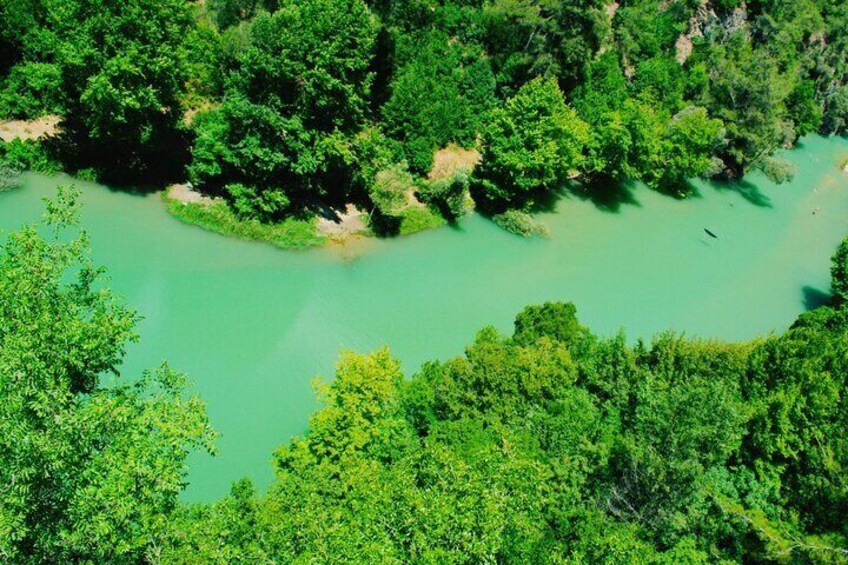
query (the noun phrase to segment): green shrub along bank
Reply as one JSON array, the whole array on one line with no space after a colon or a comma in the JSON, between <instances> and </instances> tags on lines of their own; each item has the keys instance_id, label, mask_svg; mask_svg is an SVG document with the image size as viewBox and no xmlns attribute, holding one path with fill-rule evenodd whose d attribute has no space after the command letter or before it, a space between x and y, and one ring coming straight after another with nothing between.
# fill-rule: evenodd
<instances>
[{"instance_id":1,"label":"green shrub along bank","mask_svg":"<svg viewBox=\"0 0 848 565\"><path fill-rule=\"evenodd\" d=\"M62 167L56 157L52 156L43 142L28 140L27 141L16 139L9 142L0 142L0 166L20 172L31 170L46 174L54 174L60 171Z\"/></svg>"},{"instance_id":2,"label":"green shrub along bank","mask_svg":"<svg viewBox=\"0 0 848 565\"><path fill-rule=\"evenodd\" d=\"M848 238L832 258L834 302L801 315L785 333L745 343L703 341L668 332L630 346L624 336L600 337L579 324L573 304L551 303L526 308L517 316L511 336L485 327L458 358L426 363L408 380L386 348L368 354L342 353L333 381L318 386L323 405L311 418L308 431L275 451L275 481L261 496L246 479L235 483L230 494L216 503L187 505L179 501L190 450L212 449L215 437L200 399L186 395L186 378L164 365L139 379L100 381L105 372L116 374L139 318L102 286L102 270L91 264L86 236L76 228L75 192L65 190L48 207L46 225L26 227L7 236L0 247L0 506L0 554L7 563L617 563L845 563L848 558L848 490L848 307Z\"/></svg>"},{"instance_id":3,"label":"green shrub along bank","mask_svg":"<svg viewBox=\"0 0 848 565\"><path fill-rule=\"evenodd\" d=\"M306 219L288 218L275 223L262 223L257 220L240 218L222 201L217 200L209 204L186 203L171 199L163 192L163 199L170 214L184 223L198 226L222 235L267 243L285 249L300 249L322 244L326 241L317 233L314 218Z\"/></svg>"},{"instance_id":4,"label":"green shrub along bank","mask_svg":"<svg viewBox=\"0 0 848 565\"><path fill-rule=\"evenodd\" d=\"M844 0L638 0L613 4L600 0L223 0L130 0L104 3L100 0L0 0L0 118L27 118L50 112L64 115L59 153L66 170L93 170L113 183L190 181L208 195L222 197L239 216L270 224L352 202L382 221L373 231L391 234L401 222L396 199L387 188L426 183L436 149L450 145L481 150L482 161L469 175L466 188L487 215L533 210L533 202L577 175L588 189L615 181L642 180L651 188L679 196L689 194L687 179L697 177L736 178L756 168L778 182L792 178L793 168L776 155L808 132L844 133L848 124L848 3ZM463 212L443 199L435 207L450 222Z\"/></svg>"}]
</instances>

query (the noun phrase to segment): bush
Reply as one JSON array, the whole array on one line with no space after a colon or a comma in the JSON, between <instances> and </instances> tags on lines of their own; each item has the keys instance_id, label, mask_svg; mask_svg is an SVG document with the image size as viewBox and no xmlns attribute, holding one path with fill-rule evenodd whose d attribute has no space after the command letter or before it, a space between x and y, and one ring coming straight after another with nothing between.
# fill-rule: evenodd
<instances>
[{"instance_id":1,"label":"bush","mask_svg":"<svg viewBox=\"0 0 848 565\"><path fill-rule=\"evenodd\" d=\"M27 140L15 139L6 143L0 143L0 167L20 171L32 170L44 174L54 174L62 169L59 162L51 155L47 148L42 142L35 140Z\"/></svg>"},{"instance_id":2,"label":"bush","mask_svg":"<svg viewBox=\"0 0 848 565\"><path fill-rule=\"evenodd\" d=\"M482 136L482 160L474 173L483 192L483 204L497 211L520 207L540 191L557 187L566 180L569 173L579 167L583 159L583 150L588 138L588 127L566 103L555 80L534 79L522 87L515 96L506 101L503 107L492 111Z\"/></svg>"},{"instance_id":3,"label":"bush","mask_svg":"<svg viewBox=\"0 0 848 565\"><path fill-rule=\"evenodd\" d=\"M410 168L417 173L425 174L430 170L435 150L453 142L465 147L473 145L481 126L481 118L495 103L494 93L495 83L490 64L478 48L466 46L453 40L443 33L431 32L410 40L400 47L401 57L408 56L408 61L399 68L391 87L392 94L382 110L389 134L403 141Z\"/></svg>"},{"instance_id":4,"label":"bush","mask_svg":"<svg viewBox=\"0 0 848 565\"><path fill-rule=\"evenodd\" d=\"M61 81L60 71L56 65L44 63L23 63L12 68L0 91L0 117L22 119L32 119L46 114L61 113L60 93Z\"/></svg>"},{"instance_id":5,"label":"bush","mask_svg":"<svg viewBox=\"0 0 848 565\"><path fill-rule=\"evenodd\" d=\"M399 217L407 204L407 192L415 187L414 179L407 169L406 163L397 163L377 173L373 183L369 188L369 196L376 209L384 216Z\"/></svg>"},{"instance_id":6,"label":"bush","mask_svg":"<svg viewBox=\"0 0 848 565\"><path fill-rule=\"evenodd\" d=\"M0 165L0 192L16 187L20 185L20 171L11 167L1 164Z\"/></svg>"},{"instance_id":7,"label":"bush","mask_svg":"<svg viewBox=\"0 0 848 565\"><path fill-rule=\"evenodd\" d=\"M419 232L440 227L445 225L445 220L437 213L427 206L410 206L404 212L399 226L398 235L408 235Z\"/></svg>"},{"instance_id":8,"label":"bush","mask_svg":"<svg viewBox=\"0 0 848 565\"><path fill-rule=\"evenodd\" d=\"M538 236L547 237L549 234L549 229L545 224L535 219L527 213L517 210L510 210L492 217L493 222L500 227L510 232L523 237Z\"/></svg>"},{"instance_id":9,"label":"bush","mask_svg":"<svg viewBox=\"0 0 848 565\"><path fill-rule=\"evenodd\" d=\"M418 193L421 200L436 207L447 220L454 220L462 216L465 211L465 204L470 182L470 175L467 169L461 168L451 177L444 179L434 179L423 182Z\"/></svg>"},{"instance_id":10,"label":"bush","mask_svg":"<svg viewBox=\"0 0 848 565\"><path fill-rule=\"evenodd\" d=\"M262 221L271 221L281 218L288 209L290 202L284 192L277 190L267 190L259 191L253 187L238 183L226 185L225 190L230 197L230 203L234 211L242 218L256 218Z\"/></svg>"}]
</instances>

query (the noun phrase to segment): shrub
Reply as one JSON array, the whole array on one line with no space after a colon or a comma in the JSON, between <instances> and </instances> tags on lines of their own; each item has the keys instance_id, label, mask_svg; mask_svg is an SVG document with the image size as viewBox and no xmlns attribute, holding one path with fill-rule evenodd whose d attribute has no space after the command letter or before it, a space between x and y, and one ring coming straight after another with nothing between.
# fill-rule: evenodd
<instances>
[{"instance_id":1,"label":"shrub","mask_svg":"<svg viewBox=\"0 0 848 565\"><path fill-rule=\"evenodd\" d=\"M15 139L6 143L0 143L0 167L20 171L31 170L45 174L54 174L60 170L60 165L50 154L47 148L42 142L35 140L27 140Z\"/></svg>"},{"instance_id":2,"label":"shrub","mask_svg":"<svg viewBox=\"0 0 848 565\"><path fill-rule=\"evenodd\" d=\"M421 200L436 207L446 219L453 220L462 216L465 210L465 204L470 182L470 176L467 169L461 168L452 177L443 179L434 179L423 182L418 193Z\"/></svg>"},{"instance_id":3,"label":"shrub","mask_svg":"<svg viewBox=\"0 0 848 565\"><path fill-rule=\"evenodd\" d=\"M484 204L503 209L520 207L539 191L556 187L567 179L568 174L579 167L583 158L582 152L588 137L588 127L566 103L555 80L534 79L525 85L501 107L492 112L482 137L482 161L474 172L483 190Z\"/></svg>"},{"instance_id":4,"label":"shrub","mask_svg":"<svg viewBox=\"0 0 848 565\"><path fill-rule=\"evenodd\" d=\"M52 113L61 113L62 109L60 98L61 77L59 68L54 64L30 62L17 65L12 68L0 92L0 117L8 118L29 119Z\"/></svg>"},{"instance_id":5,"label":"shrub","mask_svg":"<svg viewBox=\"0 0 848 565\"><path fill-rule=\"evenodd\" d=\"M519 210L508 210L505 212L492 217L493 222L500 227L510 232L523 237L537 236L541 236L545 237L549 235L549 229L545 224L535 219L527 213Z\"/></svg>"}]
</instances>

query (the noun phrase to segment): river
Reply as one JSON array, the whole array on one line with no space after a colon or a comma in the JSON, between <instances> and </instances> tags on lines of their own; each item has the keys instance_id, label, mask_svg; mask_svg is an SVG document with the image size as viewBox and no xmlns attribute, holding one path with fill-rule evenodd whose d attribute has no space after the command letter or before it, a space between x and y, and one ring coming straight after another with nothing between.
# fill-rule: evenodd
<instances>
[{"instance_id":1,"label":"river","mask_svg":"<svg viewBox=\"0 0 848 565\"><path fill-rule=\"evenodd\" d=\"M142 341L130 347L122 372L132 378L164 361L187 373L206 402L213 425L221 434L217 456L193 455L186 500L212 500L224 494L233 480L247 475L263 487L272 479L271 452L293 435L302 433L317 404L310 382L317 375L330 379L339 349L368 351L387 343L410 376L425 360L459 355L480 327L491 324L508 333L515 313L525 305L546 300L572 300L582 321L598 334L611 334L623 327L631 339L671 328L697 336L739 340L785 329L801 311L820 303L828 290L829 258L848 228L848 175L838 168L848 154L848 140L811 137L786 156L798 166L795 181L777 187L755 173L734 186L696 182L697 195L681 202L636 185L620 189L616 197L597 202L566 194L540 217L551 229L550 239L522 239L504 232L474 214L457 225L393 240L374 240L347 247L288 252L259 244L228 239L181 223L167 215L157 194L135 195L86 182L26 174L23 188L0 195L0 228L8 230L41 216L41 197L53 194L57 184L72 182L83 190L83 223L91 237L95 261L108 267L111 286L145 317L138 328Z\"/></svg>"}]
</instances>

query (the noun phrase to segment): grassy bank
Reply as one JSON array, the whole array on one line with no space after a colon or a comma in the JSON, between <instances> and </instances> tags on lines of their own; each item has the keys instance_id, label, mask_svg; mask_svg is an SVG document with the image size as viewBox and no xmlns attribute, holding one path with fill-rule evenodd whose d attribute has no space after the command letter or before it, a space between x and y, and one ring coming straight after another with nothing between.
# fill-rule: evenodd
<instances>
[{"instance_id":1,"label":"grassy bank","mask_svg":"<svg viewBox=\"0 0 848 565\"><path fill-rule=\"evenodd\" d=\"M283 249L302 249L345 240L320 234L316 227L315 219L287 219L277 224L265 224L255 220L244 220L237 217L223 201L217 201L200 203L184 202L168 196L164 191L162 197L169 213L184 223L201 227L222 235L248 240L264 242ZM407 235L444 226L448 223L441 215L426 206L410 206L404 210L397 235ZM354 234L358 236L372 236L370 229Z\"/></svg>"},{"instance_id":2,"label":"grassy bank","mask_svg":"<svg viewBox=\"0 0 848 565\"><path fill-rule=\"evenodd\" d=\"M443 217L426 206L410 206L404 210L399 230L399 235L408 235L430 229L441 227L448 223Z\"/></svg>"},{"instance_id":3,"label":"grassy bank","mask_svg":"<svg viewBox=\"0 0 848 565\"><path fill-rule=\"evenodd\" d=\"M324 244L327 240L316 232L314 217L308 220L296 219L288 219L280 223L272 224L264 224L254 220L243 220L237 217L224 202L218 201L210 203L185 203L169 198L163 192L163 199L169 212L175 217L185 223L198 226L222 235L267 243L283 249L301 249Z\"/></svg>"}]
</instances>

